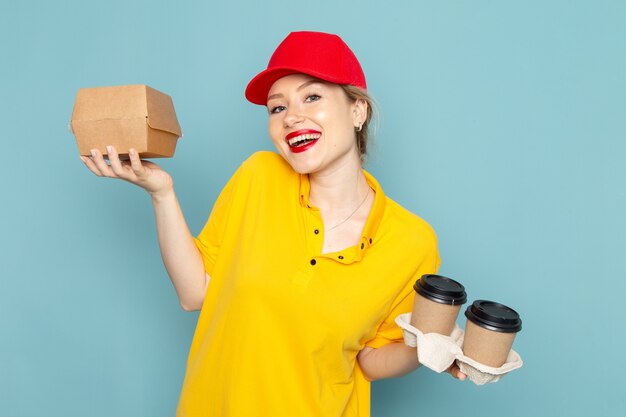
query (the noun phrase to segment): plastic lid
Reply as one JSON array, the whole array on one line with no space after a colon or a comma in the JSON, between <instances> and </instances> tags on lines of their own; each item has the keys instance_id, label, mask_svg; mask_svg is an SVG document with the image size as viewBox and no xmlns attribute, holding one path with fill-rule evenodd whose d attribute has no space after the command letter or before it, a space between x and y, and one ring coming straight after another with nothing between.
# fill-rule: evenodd
<instances>
[{"instance_id":1,"label":"plastic lid","mask_svg":"<svg viewBox=\"0 0 626 417\"><path fill-rule=\"evenodd\" d=\"M500 303L484 300L476 300L465 310L465 316L475 324L486 329L498 332L509 333L519 332L522 328L522 322L518 313L514 310Z\"/></svg>"},{"instance_id":2,"label":"plastic lid","mask_svg":"<svg viewBox=\"0 0 626 417\"><path fill-rule=\"evenodd\" d=\"M432 274L427 274L418 279L413 287L417 293L426 298L439 303L453 305L463 305L467 300L466 292L463 285L456 281L443 276Z\"/></svg>"}]
</instances>

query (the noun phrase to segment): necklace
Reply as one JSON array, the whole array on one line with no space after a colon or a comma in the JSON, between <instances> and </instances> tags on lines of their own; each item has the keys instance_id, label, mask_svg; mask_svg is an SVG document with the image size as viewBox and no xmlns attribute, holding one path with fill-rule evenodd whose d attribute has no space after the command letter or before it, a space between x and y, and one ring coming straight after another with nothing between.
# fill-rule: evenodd
<instances>
[{"instance_id":1,"label":"necklace","mask_svg":"<svg viewBox=\"0 0 626 417\"><path fill-rule=\"evenodd\" d=\"M341 225L347 221L360 209L367 199L371 190L371 189L369 186L365 197L352 213L346 218L339 223L326 230L326 232L328 232L336 228Z\"/></svg>"}]
</instances>

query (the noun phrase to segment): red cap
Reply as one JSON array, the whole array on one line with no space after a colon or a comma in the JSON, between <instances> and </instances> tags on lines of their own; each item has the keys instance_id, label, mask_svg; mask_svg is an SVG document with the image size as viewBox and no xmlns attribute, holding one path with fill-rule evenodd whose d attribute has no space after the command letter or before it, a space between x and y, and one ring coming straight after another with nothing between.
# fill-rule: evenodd
<instances>
[{"instance_id":1,"label":"red cap","mask_svg":"<svg viewBox=\"0 0 626 417\"><path fill-rule=\"evenodd\" d=\"M306 74L333 83L351 85L366 89L366 80L362 69L355 55L339 36L332 34L317 32L304 31L290 33L281 43L274 52L270 59L267 68L250 81L245 91L246 98L254 104L265 105L269 91L274 82L287 75L299 73Z\"/></svg>"}]
</instances>

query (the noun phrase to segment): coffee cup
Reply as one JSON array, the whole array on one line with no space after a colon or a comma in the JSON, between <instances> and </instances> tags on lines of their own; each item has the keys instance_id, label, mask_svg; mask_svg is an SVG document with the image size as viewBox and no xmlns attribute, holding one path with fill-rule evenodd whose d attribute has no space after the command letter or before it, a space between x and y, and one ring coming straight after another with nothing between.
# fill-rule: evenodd
<instances>
[{"instance_id":1,"label":"coffee cup","mask_svg":"<svg viewBox=\"0 0 626 417\"><path fill-rule=\"evenodd\" d=\"M449 336L452 332L462 304L466 303L467 297L463 285L456 281L440 275L431 274L427 274L418 279L414 285L415 297L413 309L410 324L424 333L437 333Z\"/></svg>"},{"instance_id":2,"label":"coffee cup","mask_svg":"<svg viewBox=\"0 0 626 417\"><path fill-rule=\"evenodd\" d=\"M466 309L465 314L467 319L463 347L464 355L482 364L496 368L501 367L506 361L516 335L522 329L522 322L517 312L509 307L499 303L485 300L476 300Z\"/></svg>"}]
</instances>

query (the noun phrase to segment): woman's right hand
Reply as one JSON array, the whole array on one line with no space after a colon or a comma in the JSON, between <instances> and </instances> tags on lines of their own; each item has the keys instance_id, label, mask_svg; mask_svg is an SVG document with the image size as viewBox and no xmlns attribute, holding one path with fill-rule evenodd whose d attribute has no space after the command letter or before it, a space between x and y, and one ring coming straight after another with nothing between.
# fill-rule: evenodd
<instances>
[{"instance_id":1,"label":"woman's right hand","mask_svg":"<svg viewBox=\"0 0 626 417\"><path fill-rule=\"evenodd\" d=\"M99 150L95 149L91 150L91 157L80 156L80 157L90 171L100 177L116 178L121 179L136 185L144 189L153 197L170 192L173 188L173 181L170 175L159 167L158 165L148 161L142 161L134 148L129 150L130 161L121 161L116 150L113 146L107 146L107 151L109 160L108 164Z\"/></svg>"}]
</instances>

